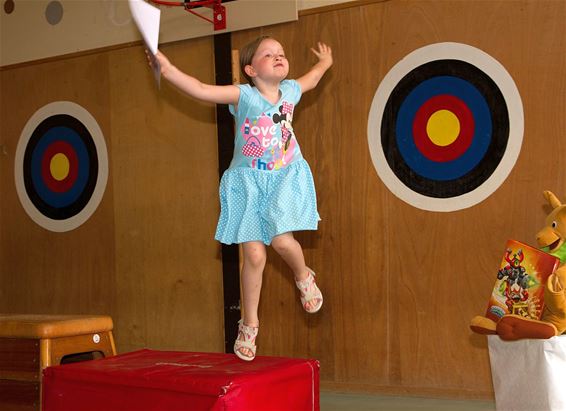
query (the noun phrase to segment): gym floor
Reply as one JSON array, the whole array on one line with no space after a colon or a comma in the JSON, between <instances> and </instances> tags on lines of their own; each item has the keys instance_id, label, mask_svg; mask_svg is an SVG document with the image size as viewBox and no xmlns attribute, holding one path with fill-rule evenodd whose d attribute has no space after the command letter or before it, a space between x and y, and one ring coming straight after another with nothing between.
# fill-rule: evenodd
<instances>
[{"instance_id":1,"label":"gym floor","mask_svg":"<svg viewBox=\"0 0 566 411\"><path fill-rule=\"evenodd\" d=\"M320 392L320 405L321 411L372 411L376 410L383 411L411 411L415 410L422 411L496 411L495 402L487 400L459 400L406 397L383 396L358 394L346 394L326 392Z\"/></svg>"}]
</instances>

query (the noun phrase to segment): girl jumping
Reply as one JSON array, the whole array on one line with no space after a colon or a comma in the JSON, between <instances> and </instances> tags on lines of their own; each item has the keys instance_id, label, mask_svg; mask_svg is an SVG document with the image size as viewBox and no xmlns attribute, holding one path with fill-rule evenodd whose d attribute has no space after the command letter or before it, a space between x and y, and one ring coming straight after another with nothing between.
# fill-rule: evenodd
<instances>
[{"instance_id":1,"label":"girl jumping","mask_svg":"<svg viewBox=\"0 0 566 411\"><path fill-rule=\"evenodd\" d=\"M323 305L323 296L315 281L314 272L306 266L302 249L293 235L293 231L316 230L320 219L317 209L315 188L311 171L301 152L292 124L294 110L302 94L313 89L333 63L331 48L319 42L317 48L312 50L319 60L307 73L295 80L287 80L289 64L281 44L270 36L262 36L243 47L240 53L240 68L249 84L220 86L205 84L179 70L161 52L157 52L156 58L160 64L162 76L181 91L198 100L228 105L235 119L235 145L233 158L220 183L220 196L221 210L215 238L225 244L242 244L244 261L241 275L244 315L239 322L238 335L233 351L241 360L252 361L256 354L256 340L259 325L258 312L263 272L266 262L266 246L271 245L293 271L303 307L309 313L316 313Z\"/></svg>"}]
</instances>

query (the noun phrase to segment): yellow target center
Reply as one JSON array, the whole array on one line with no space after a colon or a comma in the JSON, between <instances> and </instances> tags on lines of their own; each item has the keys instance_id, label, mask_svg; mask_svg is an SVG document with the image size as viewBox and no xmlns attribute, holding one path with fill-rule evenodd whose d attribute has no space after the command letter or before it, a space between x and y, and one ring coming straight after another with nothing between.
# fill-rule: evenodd
<instances>
[{"instance_id":1,"label":"yellow target center","mask_svg":"<svg viewBox=\"0 0 566 411\"><path fill-rule=\"evenodd\" d=\"M460 123L457 116L453 113L451 111L442 109L437 111L431 115L427 123L426 130L428 136L433 143L438 146L447 146L453 143L457 138L460 132Z\"/></svg>"},{"instance_id":2,"label":"yellow target center","mask_svg":"<svg viewBox=\"0 0 566 411\"><path fill-rule=\"evenodd\" d=\"M50 164L50 171L52 176L55 180L60 181L64 180L69 174L70 164L68 158L63 153L58 153L52 157Z\"/></svg>"}]
</instances>

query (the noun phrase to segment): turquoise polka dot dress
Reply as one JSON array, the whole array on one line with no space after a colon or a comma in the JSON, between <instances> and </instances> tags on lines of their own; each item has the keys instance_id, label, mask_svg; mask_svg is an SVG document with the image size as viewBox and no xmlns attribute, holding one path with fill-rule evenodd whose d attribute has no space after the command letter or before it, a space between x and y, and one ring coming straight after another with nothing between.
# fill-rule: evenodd
<instances>
[{"instance_id":1,"label":"turquoise polka dot dress","mask_svg":"<svg viewBox=\"0 0 566 411\"><path fill-rule=\"evenodd\" d=\"M275 104L268 102L254 86L240 85L240 95L237 110L231 104L230 109L235 118L236 130L234 155L230 166L221 179L220 190L221 211L215 237L219 241L226 244L260 241L267 245L271 244L273 237L288 232L306 230L316 230L320 219L317 209L315 187L310 167L302 155L292 127L293 111L301 96L300 84L293 80L284 80L280 86L280 100Z\"/></svg>"}]
</instances>

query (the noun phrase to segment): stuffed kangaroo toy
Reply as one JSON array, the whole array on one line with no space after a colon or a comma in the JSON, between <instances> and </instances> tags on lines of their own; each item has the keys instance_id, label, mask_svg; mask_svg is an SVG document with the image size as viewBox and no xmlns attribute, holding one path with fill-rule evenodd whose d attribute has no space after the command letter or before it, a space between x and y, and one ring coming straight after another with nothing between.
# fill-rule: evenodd
<instances>
[{"instance_id":1,"label":"stuffed kangaroo toy","mask_svg":"<svg viewBox=\"0 0 566 411\"><path fill-rule=\"evenodd\" d=\"M538 233L536 239L542 250L560 259L560 267L548 278L544 292L544 298L545 306L540 320L535 320L512 314L504 315L497 323L485 317L477 316L472 319L470 326L472 331L482 334L498 334L502 340L516 340L524 338L531 338L546 339L566 332L566 204L562 204L552 192L545 191L544 196L552 208L552 210L546 219L546 225Z\"/></svg>"}]
</instances>

